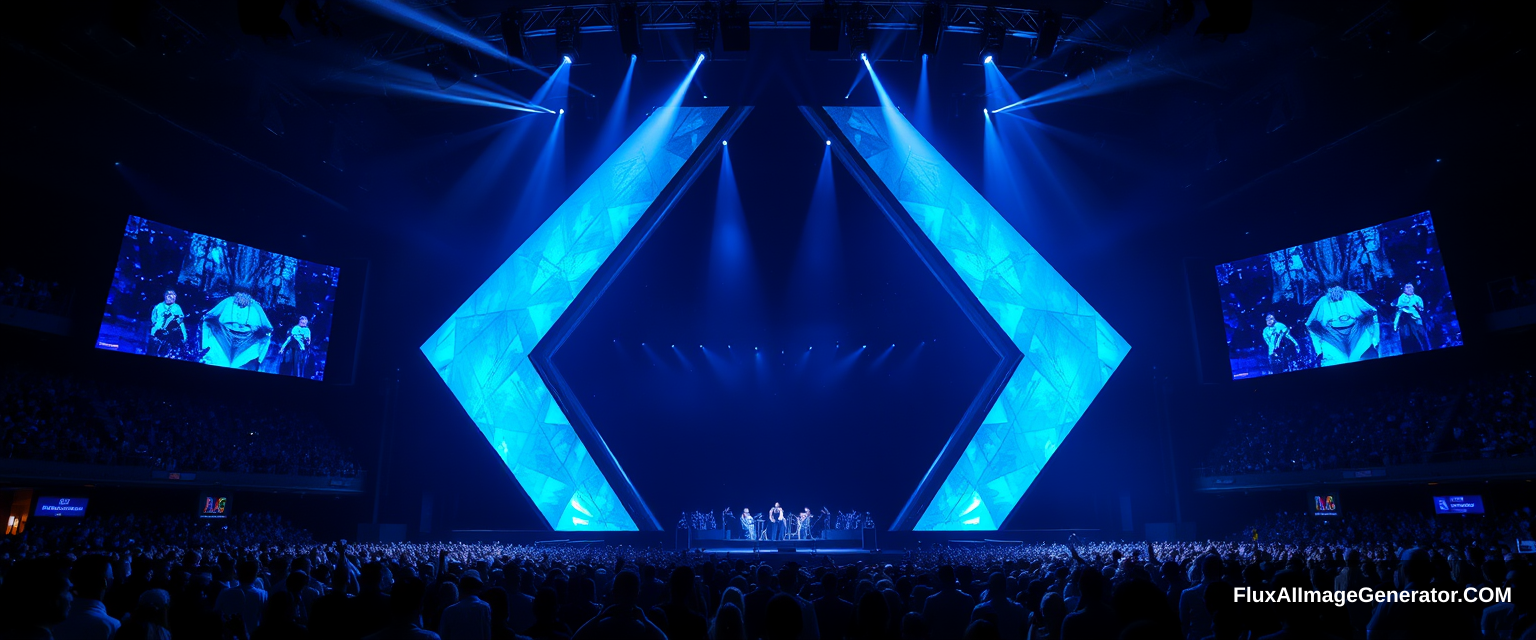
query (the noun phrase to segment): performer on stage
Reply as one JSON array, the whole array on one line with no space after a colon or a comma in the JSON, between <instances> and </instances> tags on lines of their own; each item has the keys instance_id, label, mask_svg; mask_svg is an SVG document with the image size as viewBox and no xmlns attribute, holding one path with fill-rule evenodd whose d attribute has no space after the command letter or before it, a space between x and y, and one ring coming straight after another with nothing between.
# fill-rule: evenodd
<instances>
[{"instance_id":1,"label":"performer on stage","mask_svg":"<svg viewBox=\"0 0 1536 640\"><path fill-rule=\"evenodd\" d=\"M207 351L203 358L203 363L224 367L257 370L270 345L273 327L259 304L244 289L237 289L235 294L221 301L202 318L202 342Z\"/></svg>"},{"instance_id":2,"label":"performer on stage","mask_svg":"<svg viewBox=\"0 0 1536 640\"><path fill-rule=\"evenodd\" d=\"M1401 323L1403 327L1402 335L1403 352L1409 352L1407 347L1411 343L1415 346L1414 351L1423 351L1429 349L1429 342L1424 315L1424 302L1421 297L1416 295L1414 285L1410 283L1403 286L1403 292L1396 301L1394 306L1398 309L1393 322L1394 330L1398 330L1404 314L1408 314L1408 319L1405 323Z\"/></svg>"},{"instance_id":3,"label":"performer on stage","mask_svg":"<svg viewBox=\"0 0 1536 640\"><path fill-rule=\"evenodd\" d=\"M768 511L768 539L773 540L780 540L784 537L785 521L783 510L778 502L775 502L773 507Z\"/></svg>"},{"instance_id":4,"label":"performer on stage","mask_svg":"<svg viewBox=\"0 0 1536 640\"><path fill-rule=\"evenodd\" d=\"M309 348L311 344L311 332L308 326L308 318L300 315L297 326L290 329L289 334L280 348L284 363L290 370L291 375L302 378L309 376Z\"/></svg>"},{"instance_id":5,"label":"performer on stage","mask_svg":"<svg viewBox=\"0 0 1536 640\"><path fill-rule=\"evenodd\" d=\"M721 527L726 531L725 535L727 539L731 539L729 523L731 522L733 512L730 507L725 507L720 514L720 519Z\"/></svg>"},{"instance_id":6,"label":"performer on stage","mask_svg":"<svg viewBox=\"0 0 1536 640\"><path fill-rule=\"evenodd\" d=\"M810 533L809 529L812 518L811 511L807 505L797 517L797 537L801 539L810 538Z\"/></svg>"},{"instance_id":7,"label":"performer on stage","mask_svg":"<svg viewBox=\"0 0 1536 640\"><path fill-rule=\"evenodd\" d=\"M1329 366L1376 358L1380 335L1377 310L1354 292L1345 290L1337 284L1332 284L1324 296L1319 297L1307 321L1307 325L1315 351L1321 356L1321 366Z\"/></svg>"},{"instance_id":8,"label":"performer on stage","mask_svg":"<svg viewBox=\"0 0 1536 640\"><path fill-rule=\"evenodd\" d=\"M1295 338L1289 334L1289 329L1285 324L1278 322L1273 314L1267 314L1265 319L1266 327L1262 334L1267 347L1267 351L1270 364L1271 373L1278 373L1290 370L1293 361L1299 350L1299 344Z\"/></svg>"},{"instance_id":9,"label":"performer on stage","mask_svg":"<svg viewBox=\"0 0 1536 640\"><path fill-rule=\"evenodd\" d=\"M756 531L754 525L754 519L748 508L744 508L740 517L740 519L744 533L744 539L756 539Z\"/></svg>"},{"instance_id":10,"label":"performer on stage","mask_svg":"<svg viewBox=\"0 0 1536 640\"><path fill-rule=\"evenodd\" d=\"M187 336L184 320L185 314L177 303L177 292L172 289L165 289L163 301L152 308L150 333L151 355L158 357L170 357L174 355L177 347L185 344Z\"/></svg>"}]
</instances>

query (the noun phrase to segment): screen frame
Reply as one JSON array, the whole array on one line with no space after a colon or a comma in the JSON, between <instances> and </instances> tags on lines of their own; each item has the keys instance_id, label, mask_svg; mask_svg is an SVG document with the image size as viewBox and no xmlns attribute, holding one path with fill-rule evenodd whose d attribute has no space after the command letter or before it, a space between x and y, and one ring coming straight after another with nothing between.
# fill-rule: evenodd
<instances>
[{"instance_id":1,"label":"screen frame","mask_svg":"<svg viewBox=\"0 0 1536 640\"><path fill-rule=\"evenodd\" d=\"M202 290L195 286L144 282L125 293L117 290L117 283L127 278L119 270L136 233L148 233L151 226L159 228L154 233L179 233L189 239L200 236L215 240L231 251L238 247L297 261L298 268L317 273L328 269L332 274L328 291L321 289L319 299L329 298L318 310L325 316L326 330L323 341L318 333L313 336L315 346L323 345L323 367L318 378L282 372L280 345L299 315L312 315L308 312L298 313L298 305L274 305L261 307L270 315L279 310L294 317L280 326L274 317L268 352L261 360L277 360L275 365L263 365L254 371L275 378L297 378L319 383L350 385L356 382L356 361L361 349L360 325L370 261L335 257L319 261L303 257L287 249L267 248L284 243L263 241L255 244L239 239L239 234L212 233L179 223L137 214L129 214L113 235L116 248L101 312L94 317L94 329L90 335L93 349L163 360L171 360L219 369L250 370L204 362L196 359L161 357L151 352L146 344L143 349L103 343L115 309L113 295L149 296L145 303L155 299L142 288L166 286L180 290ZM234 297L233 286L228 292L210 294L207 298ZM316 290L308 289L301 293L296 286L294 296L313 295ZM188 332L200 331L190 319L186 324ZM187 316L195 315L183 304ZM182 261L188 260L183 249ZM134 320L144 322L148 316Z\"/></svg>"},{"instance_id":2,"label":"screen frame","mask_svg":"<svg viewBox=\"0 0 1536 640\"><path fill-rule=\"evenodd\" d=\"M90 498L78 496L39 496L34 500L31 516L41 518L84 518L88 510ZM44 513L40 512L46 501L53 501L56 506L60 500L68 501L77 500L82 503L78 514L64 513Z\"/></svg>"}]
</instances>

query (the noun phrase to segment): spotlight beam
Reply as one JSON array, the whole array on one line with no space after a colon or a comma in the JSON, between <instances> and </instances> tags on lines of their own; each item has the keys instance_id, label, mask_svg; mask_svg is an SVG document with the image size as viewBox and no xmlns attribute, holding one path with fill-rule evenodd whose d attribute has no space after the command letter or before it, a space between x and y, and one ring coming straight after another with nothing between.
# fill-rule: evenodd
<instances>
[{"instance_id":1,"label":"spotlight beam","mask_svg":"<svg viewBox=\"0 0 1536 640\"><path fill-rule=\"evenodd\" d=\"M488 57L500 60L544 76L549 74L523 60L511 56L481 39L433 16L402 3L382 0L356 0L357 4L374 13L403 25L417 29L433 37L455 42Z\"/></svg>"}]
</instances>

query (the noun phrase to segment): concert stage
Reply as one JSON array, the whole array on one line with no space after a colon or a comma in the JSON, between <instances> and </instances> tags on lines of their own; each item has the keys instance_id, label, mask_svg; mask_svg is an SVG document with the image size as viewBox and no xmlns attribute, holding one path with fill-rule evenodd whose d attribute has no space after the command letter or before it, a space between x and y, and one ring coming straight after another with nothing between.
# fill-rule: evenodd
<instances>
[{"instance_id":1,"label":"concert stage","mask_svg":"<svg viewBox=\"0 0 1536 640\"><path fill-rule=\"evenodd\" d=\"M844 553L877 548L876 531L872 529L858 530L831 530L822 532L819 539L762 540L742 539L726 539L726 530L685 530L677 530L677 549L695 549L713 553L753 551L786 553L807 552L819 553L834 552Z\"/></svg>"}]
</instances>

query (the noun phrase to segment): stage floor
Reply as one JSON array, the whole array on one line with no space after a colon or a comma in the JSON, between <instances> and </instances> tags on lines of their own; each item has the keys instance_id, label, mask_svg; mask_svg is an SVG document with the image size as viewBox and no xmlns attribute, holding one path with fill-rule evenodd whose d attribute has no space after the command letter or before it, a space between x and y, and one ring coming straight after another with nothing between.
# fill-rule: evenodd
<instances>
[{"instance_id":1,"label":"stage floor","mask_svg":"<svg viewBox=\"0 0 1536 640\"><path fill-rule=\"evenodd\" d=\"M794 551L784 550L771 546L762 546L755 553L751 547L699 547L691 550L708 554L744 554L773 555L789 557L794 556L835 555L843 556L848 555L872 555L871 551L859 548L820 548L813 550L809 547L797 547Z\"/></svg>"}]
</instances>

